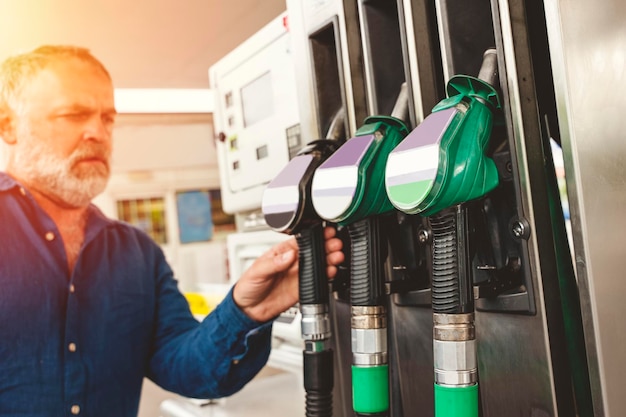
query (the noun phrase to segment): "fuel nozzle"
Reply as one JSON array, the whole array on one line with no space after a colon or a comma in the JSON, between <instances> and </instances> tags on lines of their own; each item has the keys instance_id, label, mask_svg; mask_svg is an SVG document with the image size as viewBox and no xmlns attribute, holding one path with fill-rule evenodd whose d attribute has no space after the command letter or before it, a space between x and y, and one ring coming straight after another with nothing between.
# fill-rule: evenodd
<instances>
[{"instance_id":1,"label":"fuel nozzle","mask_svg":"<svg viewBox=\"0 0 626 417\"><path fill-rule=\"evenodd\" d=\"M313 209L311 197L311 183L314 172L342 143L341 133L344 121L343 110L340 110L333 119L326 139L315 140L307 144L268 185L262 198L262 209L266 222L273 230L295 236L299 247L299 305L302 317L301 326L301 334L305 344L303 355L303 372L306 395L306 417L332 417L333 368L333 354L328 342L331 335L331 328L329 316L329 295L323 229L323 221Z\"/></svg>"},{"instance_id":2,"label":"fuel nozzle","mask_svg":"<svg viewBox=\"0 0 626 417\"><path fill-rule=\"evenodd\" d=\"M405 213L428 216L433 238L432 288L434 369L435 383L435 417L478 417L478 380L475 336L473 290L468 243L469 224L465 202L481 197L496 187L499 181L495 162L486 155L496 110L501 107L494 86L498 77L496 49L489 49L484 54L478 78L465 75L455 75L447 84L448 97L434 107L432 113L391 152L387 163L385 177L387 193L392 204Z\"/></svg>"},{"instance_id":3,"label":"fuel nozzle","mask_svg":"<svg viewBox=\"0 0 626 417\"><path fill-rule=\"evenodd\" d=\"M387 240L380 216L395 211L384 190L384 169L389 152L404 138L408 131L403 121L395 117L375 116L366 118L364 125L324 163L316 170L312 184L313 206L322 218L348 227L351 242L350 289L351 308L352 374L353 409L358 416L384 416L389 412L389 380L387 341L387 321L384 295L384 265L387 255ZM403 90L397 102L407 100Z\"/></svg>"},{"instance_id":4,"label":"fuel nozzle","mask_svg":"<svg viewBox=\"0 0 626 417\"><path fill-rule=\"evenodd\" d=\"M394 206L406 213L427 216L445 208L483 196L497 186L499 181L495 162L485 155L492 129L494 113L500 106L498 95L492 84L497 78L497 61L495 48L485 52L479 76L484 76L485 80L465 75L457 75L451 78L447 85L448 97L434 107L431 114L390 153L385 176L387 194Z\"/></svg>"},{"instance_id":5,"label":"fuel nozzle","mask_svg":"<svg viewBox=\"0 0 626 417\"><path fill-rule=\"evenodd\" d=\"M386 116L373 116L366 118L364 125L358 129L355 136L347 141L324 163L316 170L312 184L313 204L316 211L322 218L342 225L346 225L369 216L394 210L385 193L383 176L387 157L391 151L407 133L407 128L401 120Z\"/></svg>"}]
</instances>

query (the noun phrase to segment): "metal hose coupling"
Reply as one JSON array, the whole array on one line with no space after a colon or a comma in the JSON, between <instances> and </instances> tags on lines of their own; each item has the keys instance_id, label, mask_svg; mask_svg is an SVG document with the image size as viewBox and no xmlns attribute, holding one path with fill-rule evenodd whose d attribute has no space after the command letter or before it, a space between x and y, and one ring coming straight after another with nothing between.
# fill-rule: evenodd
<instances>
[{"instance_id":1,"label":"metal hose coupling","mask_svg":"<svg viewBox=\"0 0 626 417\"><path fill-rule=\"evenodd\" d=\"M387 337L387 320L385 307L381 305L374 305L370 306L352 306L351 335L352 352L353 356L352 374L353 406L356 416L381 417L388 415L389 405L389 379Z\"/></svg>"},{"instance_id":2,"label":"metal hose coupling","mask_svg":"<svg viewBox=\"0 0 626 417\"><path fill-rule=\"evenodd\" d=\"M433 313L434 326L433 330L435 383L441 385L458 387L475 385L477 381L477 369L474 313L458 314L447 314Z\"/></svg>"},{"instance_id":3,"label":"metal hose coupling","mask_svg":"<svg viewBox=\"0 0 626 417\"><path fill-rule=\"evenodd\" d=\"M351 329L351 337L353 360L353 364L357 366L374 366L387 364L388 359L387 344L387 322L386 311L384 306L352 306Z\"/></svg>"},{"instance_id":4,"label":"metal hose coupling","mask_svg":"<svg viewBox=\"0 0 626 417\"><path fill-rule=\"evenodd\" d=\"M302 338L306 341L317 341L329 339L331 335L331 325L329 317L328 304L300 304L300 310L302 315L301 324L301 332Z\"/></svg>"}]
</instances>

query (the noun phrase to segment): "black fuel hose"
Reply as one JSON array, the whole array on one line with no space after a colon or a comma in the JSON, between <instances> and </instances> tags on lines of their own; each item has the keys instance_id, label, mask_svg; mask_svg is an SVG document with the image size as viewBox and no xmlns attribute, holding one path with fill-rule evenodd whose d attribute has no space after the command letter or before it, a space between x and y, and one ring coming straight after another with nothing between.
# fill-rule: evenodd
<instances>
[{"instance_id":1,"label":"black fuel hose","mask_svg":"<svg viewBox=\"0 0 626 417\"><path fill-rule=\"evenodd\" d=\"M317 278L326 276L325 245L323 225L320 223L310 228L304 229L295 236L299 247L299 292L301 305L328 305L329 299L329 283ZM306 417L332 417L332 393L334 385L333 372L333 352L329 349L323 348L319 350L313 349L303 351L303 376L306 400ZM309 341L310 344L316 341Z\"/></svg>"}]
</instances>

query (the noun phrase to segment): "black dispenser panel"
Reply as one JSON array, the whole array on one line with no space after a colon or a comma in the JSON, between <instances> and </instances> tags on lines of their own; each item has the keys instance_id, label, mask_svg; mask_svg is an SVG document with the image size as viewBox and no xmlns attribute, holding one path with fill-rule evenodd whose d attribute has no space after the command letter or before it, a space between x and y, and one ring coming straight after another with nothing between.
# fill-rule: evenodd
<instances>
[{"instance_id":1,"label":"black dispenser panel","mask_svg":"<svg viewBox=\"0 0 626 417\"><path fill-rule=\"evenodd\" d=\"M320 132L328 132L334 118L341 108L345 108L345 93L341 56L341 46L339 40L337 19L333 18L319 29L309 35L310 47L312 57L313 73L315 88L315 93L319 115L318 125ZM346 125L346 137L350 136Z\"/></svg>"},{"instance_id":2,"label":"black dispenser panel","mask_svg":"<svg viewBox=\"0 0 626 417\"><path fill-rule=\"evenodd\" d=\"M403 54L398 11L396 2L387 0L364 0L360 3L361 21L363 30L364 52L367 56L365 64L370 78L367 82L368 99L370 106L369 113L390 115L392 111L402 85L406 80L403 62Z\"/></svg>"}]
</instances>

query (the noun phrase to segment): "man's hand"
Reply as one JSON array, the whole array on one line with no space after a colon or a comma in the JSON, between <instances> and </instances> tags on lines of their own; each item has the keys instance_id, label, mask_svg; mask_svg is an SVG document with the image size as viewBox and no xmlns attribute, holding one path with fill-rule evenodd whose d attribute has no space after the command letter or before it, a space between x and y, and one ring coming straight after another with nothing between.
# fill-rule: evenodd
<instances>
[{"instance_id":1,"label":"man's hand","mask_svg":"<svg viewBox=\"0 0 626 417\"><path fill-rule=\"evenodd\" d=\"M276 245L256 260L242 275L234 287L233 296L235 303L251 318L260 322L264 322L273 318L295 304L298 300L298 248L295 238L293 237ZM344 255L342 251L342 241L335 236L335 229L327 227L324 231L327 260L327 273L329 278L333 278L337 272L337 265L344 261Z\"/></svg>"}]
</instances>

